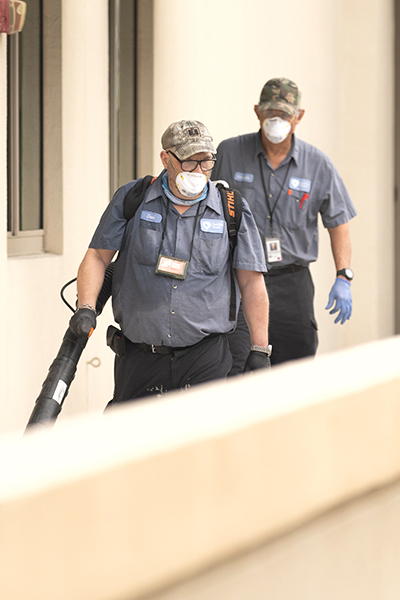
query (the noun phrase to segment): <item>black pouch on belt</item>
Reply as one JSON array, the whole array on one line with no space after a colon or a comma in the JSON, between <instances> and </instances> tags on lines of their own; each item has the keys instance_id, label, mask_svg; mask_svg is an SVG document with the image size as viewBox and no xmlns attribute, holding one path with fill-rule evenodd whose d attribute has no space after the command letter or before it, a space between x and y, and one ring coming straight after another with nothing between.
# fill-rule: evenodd
<instances>
[{"instance_id":1,"label":"black pouch on belt","mask_svg":"<svg viewBox=\"0 0 400 600\"><path fill-rule=\"evenodd\" d=\"M118 357L122 358L125 354L125 339L121 331L117 328L112 325L110 325L107 330L106 338L107 342L107 346L109 346Z\"/></svg>"}]
</instances>

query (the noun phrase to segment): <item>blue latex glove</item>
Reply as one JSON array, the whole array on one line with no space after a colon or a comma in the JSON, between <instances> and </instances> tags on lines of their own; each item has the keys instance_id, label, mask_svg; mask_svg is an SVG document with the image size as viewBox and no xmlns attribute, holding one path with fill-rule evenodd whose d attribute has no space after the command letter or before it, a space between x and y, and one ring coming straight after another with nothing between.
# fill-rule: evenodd
<instances>
[{"instance_id":1,"label":"blue latex glove","mask_svg":"<svg viewBox=\"0 0 400 600\"><path fill-rule=\"evenodd\" d=\"M352 304L351 285L350 281L337 277L329 295L328 305L324 308L329 309L335 304L334 308L330 312L331 315L339 311L339 315L335 319L335 324L339 322L342 324L351 317L352 311Z\"/></svg>"}]
</instances>

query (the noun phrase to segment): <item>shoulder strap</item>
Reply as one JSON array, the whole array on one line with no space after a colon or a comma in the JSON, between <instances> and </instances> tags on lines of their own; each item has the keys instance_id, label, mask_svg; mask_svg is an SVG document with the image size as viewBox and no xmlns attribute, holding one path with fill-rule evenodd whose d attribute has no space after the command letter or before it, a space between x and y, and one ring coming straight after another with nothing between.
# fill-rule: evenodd
<instances>
[{"instance_id":1,"label":"shoulder strap","mask_svg":"<svg viewBox=\"0 0 400 600\"><path fill-rule=\"evenodd\" d=\"M229 321L236 321L236 290L233 265L233 255L237 242L237 233L240 227L243 206L242 197L239 191L227 188L223 183L216 183L216 187L220 191L225 218L227 225L230 249L231 286L231 295L229 315Z\"/></svg>"},{"instance_id":2,"label":"shoulder strap","mask_svg":"<svg viewBox=\"0 0 400 600\"><path fill-rule=\"evenodd\" d=\"M217 183L216 186L221 195L225 219L227 223L228 234L231 250L233 252L236 246L237 240L237 233L240 227L242 215L242 208L243 206L241 193L239 191L228 188L222 183Z\"/></svg>"},{"instance_id":3,"label":"shoulder strap","mask_svg":"<svg viewBox=\"0 0 400 600\"><path fill-rule=\"evenodd\" d=\"M148 175L143 178L137 181L137 183L129 190L125 196L124 201L124 218L128 221L134 216L138 208L144 199L145 194L150 185L155 181L155 177Z\"/></svg>"}]
</instances>

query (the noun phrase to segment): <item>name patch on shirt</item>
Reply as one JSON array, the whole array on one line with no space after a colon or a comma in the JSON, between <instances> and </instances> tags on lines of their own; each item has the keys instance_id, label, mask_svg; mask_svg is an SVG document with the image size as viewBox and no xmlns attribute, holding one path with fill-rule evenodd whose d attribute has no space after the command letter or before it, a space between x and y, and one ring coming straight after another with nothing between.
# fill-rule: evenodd
<instances>
[{"instance_id":1,"label":"name patch on shirt","mask_svg":"<svg viewBox=\"0 0 400 600\"><path fill-rule=\"evenodd\" d=\"M311 188L311 181L307 179L304 179L295 177L291 177L289 183L289 188L295 190L303 191L304 192L309 193Z\"/></svg>"},{"instance_id":2,"label":"name patch on shirt","mask_svg":"<svg viewBox=\"0 0 400 600\"><path fill-rule=\"evenodd\" d=\"M148 222L160 223L162 220L162 215L149 211L142 210L140 218Z\"/></svg>"},{"instance_id":3,"label":"name patch on shirt","mask_svg":"<svg viewBox=\"0 0 400 600\"><path fill-rule=\"evenodd\" d=\"M215 233L223 233L224 229L224 225L225 221L221 220L213 219L204 219L204 218L200 220L200 224L201 230L204 232Z\"/></svg>"},{"instance_id":4,"label":"name patch on shirt","mask_svg":"<svg viewBox=\"0 0 400 600\"><path fill-rule=\"evenodd\" d=\"M237 182L238 181L249 183L252 183L254 179L254 175L250 173L236 172L235 171L234 178Z\"/></svg>"}]
</instances>

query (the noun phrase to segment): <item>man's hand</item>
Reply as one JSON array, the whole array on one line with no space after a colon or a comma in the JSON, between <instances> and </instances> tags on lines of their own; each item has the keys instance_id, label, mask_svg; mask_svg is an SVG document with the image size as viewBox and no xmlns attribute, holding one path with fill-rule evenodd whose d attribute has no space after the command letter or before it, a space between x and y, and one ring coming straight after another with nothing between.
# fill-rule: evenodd
<instances>
[{"instance_id":1,"label":"man's hand","mask_svg":"<svg viewBox=\"0 0 400 600\"><path fill-rule=\"evenodd\" d=\"M270 358L266 353L253 350L249 354L244 368L244 372L254 371L259 369L270 368L271 366Z\"/></svg>"},{"instance_id":2,"label":"man's hand","mask_svg":"<svg viewBox=\"0 0 400 600\"><path fill-rule=\"evenodd\" d=\"M96 327L96 313L91 309L82 307L77 310L74 314L70 320L69 324L70 328L77 336L84 335L90 337Z\"/></svg>"},{"instance_id":3,"label":"man's hand","mask_svg":"<svg viewBox=\"0 0 400 600\"><path fill-rule=\"evenodd\" d=\"M342 324L351 317L352 311L352 305L351 284L348 280L338 277L337 277L329 295L329 299L328 304L325 308L328 310L335 304L334 308L330 312L331 315L339 311L339 315L335 319L335 324L339 322Z\"/></svg>"}]
</instances>

